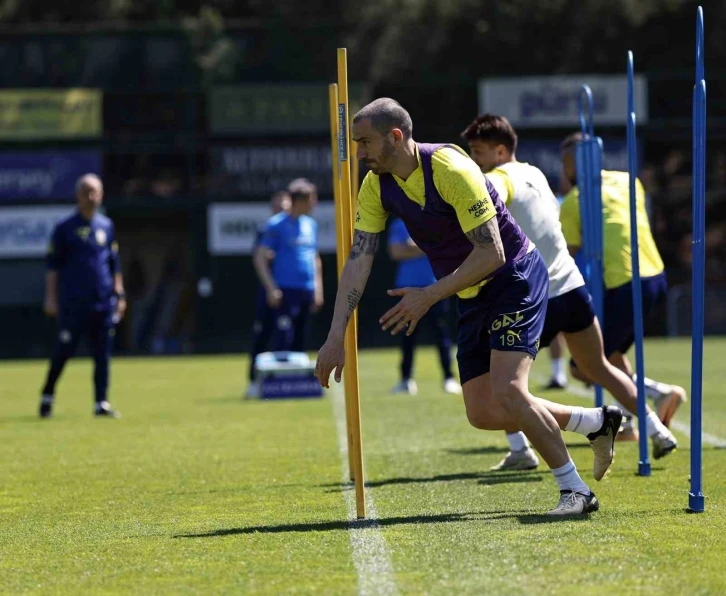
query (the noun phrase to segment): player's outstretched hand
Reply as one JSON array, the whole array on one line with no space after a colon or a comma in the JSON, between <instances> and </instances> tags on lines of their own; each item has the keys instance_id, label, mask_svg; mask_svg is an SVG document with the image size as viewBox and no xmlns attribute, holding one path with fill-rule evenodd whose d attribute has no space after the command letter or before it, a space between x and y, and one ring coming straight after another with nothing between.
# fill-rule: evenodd
<instances>
[{"instance_id":1,"label":"player's outstretched hand","mask_svg":"<svg viewBox=\"0 0 726 596\"><path fill-rule=\"evenodd\" d=\"M411 335L414 331L419 320L426 314L433 304L429 293L426 288L418 288L406 287L387 291L388 295L402 297L398 304L385 313L379 320L384 331L391 329L391 334L395 335L406 328L406 334Z\"/></svg>"},{"instance_id":2,"label":"player's outstretched hand","mask_svg":"<svg viewBox=\"0 0 726 596\"><path fill-rule=\"evenodd\" d=\"M316 364L315 375L322 387L329 388L329 380L331 373L335 370L334 378L337 383L341 383L342 373L345 363L344 341L328 338L318 353Z\"/></svg>"}]
</instances>

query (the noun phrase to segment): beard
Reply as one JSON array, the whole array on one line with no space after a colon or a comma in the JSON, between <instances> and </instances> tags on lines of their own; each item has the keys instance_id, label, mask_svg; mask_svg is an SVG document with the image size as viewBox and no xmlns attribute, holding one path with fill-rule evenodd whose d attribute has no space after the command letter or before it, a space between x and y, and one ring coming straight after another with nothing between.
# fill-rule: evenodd
<instances>
[{"instance_id":1,"label":"beard","mask_svg":"<svg viewBox=\"0 0 726 596\"><path fill-rule=\"evenodd\" d=\"M366 162L366 164L373 173L377 175L384 173L390 173L395 165L397 159L395 146L386 139L384 140L380 155L378 159Z\"/></svg>"}]
</instances>

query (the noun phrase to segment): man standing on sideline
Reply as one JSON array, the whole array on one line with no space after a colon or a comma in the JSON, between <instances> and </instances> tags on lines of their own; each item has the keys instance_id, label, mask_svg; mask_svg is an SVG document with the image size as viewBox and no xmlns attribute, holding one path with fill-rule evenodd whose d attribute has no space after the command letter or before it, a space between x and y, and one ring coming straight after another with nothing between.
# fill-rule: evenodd
<instances>
[{"instance_id":1,"label":"man standing on sideline","mask_svg":"<svg viewBox=\"0 0 726 596\"><path fill-rule=\"evenodd\" d=\"M390 258L398 263L395 282L395 288L412 287L425 287L437 281L429 262L422 250L413 242L402 220L397 218L390 223L388 249ZM446 393L457 395L462 393L461 386L454 377L451 368L451 341L449 337L447 318L449 310L449 298L436 303L423 318L421 322L426 322L433 332L435 336L441 366L444 378L443 387ZM402 341L401 382L392 389L392 393L403 393L414 395L418 394L418 387L412 375L415 348L420 326L419 324L411 335L403 334Z\"/></svg>"},{"instance_id":2,"label":"man standing on sideline","mask_svg":"<svg viewBox=\"0 0 726 596\"><path fill-rule=\"evenodd\" d=\"M603 245L603 263L605 287L603 336L605 353L611 363L633 379L633 371L626 354L634 341L630 220L629 177L627 173L602 170ZM643 315L648 318L667 299L667 285L663 262L653 238L645 205L645 193L640 180L636 180L636 197L639 257L642 292ZM563 233L570 253L574 255L581 249L582 242L575 156L575 148L582 139L582 133L573 133L564 140L561 146L563 173L572 186L561 206L560 219ZM646 394L654 403L661 421L668 426L678 408L686 401L686 391L681 387L658 382L646 377L644 381ZM633 410L627 413L620 439L637 440L637 431L633 425ZM571 369L572 375L582 381L592 382L591 375L574 362Z\"/></svg>"},{"instance_id":3,"label":"man standing on sideline","mask_svg":"<svg viewBox=\"0 0 726 596\"><path fill-rule=\"evenodd\" d=\"M562 438L561 428L579 432L589 437L595 455L594 478L602 479L613 460L614 438L623 416L617 407L585 408L565 406L534 397L528 391L529 370L537 352L544 321L548 285L547 268L531 241L524 235L476 164L458 146L416 143L412 137L412 121L407 111L396 101L382 97L364 107L353 119L352 137L357 143L357 158L365 161L370 170L360 189L353 245L339 282L333 318L327 340L319 351L315 373L322 386L328 387L331 372L339 383L345 363L344 336L348 321L360 301L371 270L379 238L390 212L402 218L413 240L428 256L438 281L426 287L389 290L389 294L402 299L379 319L384 331L411 333L433 304L456 293L459 297L458 363L468 421L477 428L488 430L523 431L547 462L560 489L560 500L551 515L587 514L599 508L598 500L579 474Z\"/></svg>"},{"instance_id":4,"label":"man standing on sideline","mask_svg":"<svg viewBox=\"0 0 726 596\"><path fill-rule=\"evenodd\" d=\"M628 409L635 409L637 402L637 389L631 379L607 361L605 357L601 333L584 280L568 250L560 225L556 200L543 173L538 168L516 160L517 135L507 118L491 114L485 114L476 118L461 135L468 142L473 161L477 163L526 235L536 243L548 268L549 284L548 305L540 344L547 347L555 337L562 332L577 366L587 371L589 376L613 394L616 399ZM538 464L537 456L529 446L523 432L507 434L510 452L493 470L536 468ZM649 434L653 442L655 459L662 457L676 449L676 439L648 407L646 421Z\"/></svg>"},{"instance_id":5,"label":"man standing on sideline","mask_svg":"<svg viewBox=\"0 0 726 596\"><path fill-rule=\"evenodd\" d=\"M78 211L57 224L53 232L47 259L48 267L44 308L47 315L58 318L58 341L43 390L39 412L42 418L51 416L56 384L67 362L74 354L82 335L88 334L94 361L95 415L116 418L120 416L107 401L109 381L109 364L115 333L115 325L125 314L126 300L120 267L114 223L98 212L103 200L103 184L96 174L86 174L77 181L76 188Z\"/></svg>"},{"instance_id":6,"label":"man standing on sideline","mask_svg":"<svg viewBox=\"0 0 726 596\"><path fill-rule=\"evenodd\" d=\"M254 381L255 360L258 354L262 353L267 348L266 343L261 341L262 338L269 339L274 322L274 311L270 304L278 301L273 297L268 297L264 286L260 284L257 294L255 319L251 335L251 347L248 377L248 392ZM285 190L275 192L270 199L271 217L281 213L289 213L291 202L289 193ZM267 222L257 230L257 235L253 249L253 256L257 250L264 235ZM271 250L266 255L268 263L272 263L275 255Z\"/></svg>"},{"instance_id":7,"label":"man standing on sideline","mask_svg":"<svg viewBox=\"0 0 726 596\"><path fill-rule=\"evenodd\" d=\"M254 267L264 288L272 322L260 335L255 349L260 349L271 340L274 351L304 351L305 334L310 313L319 310L323 304L322 266L317 247L317 223L310 215L317 202L317 189L310 181L302 178L291 181L288 189L291 199L290 213L282 212L268 220L264 234L253 256ZM258 397L260 390L258 383L251 379L247 392L247 397Z\"/></svg>"}]
</instances>

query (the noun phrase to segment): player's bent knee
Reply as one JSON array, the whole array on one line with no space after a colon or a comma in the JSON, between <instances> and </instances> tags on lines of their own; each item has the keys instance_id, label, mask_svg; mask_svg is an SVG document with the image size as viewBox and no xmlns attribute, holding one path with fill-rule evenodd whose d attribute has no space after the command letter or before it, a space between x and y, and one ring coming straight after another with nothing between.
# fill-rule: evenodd
<instances>
[{"instance_id":1,"label":"player's bent knee","mask_svg":"<svg viewBox=\"0 0 726 596\"><path fill-rule=\"evenodd\" d=\"M491 415L484 411L478 409L475 411L471 411L467 409L467 419L472 427L482 430L501 430L502 428L501 421L496 417Z\"/></svg>"},{"instance_id":2,"label":"player's bent knee","mask_svg":"<svg viewBox=\"0 0 726 596\"><path fill-rule=\"evenodd\" d=\"M505 382L493 384L492 389L494 397L505 409L509 410L517 406L521 403L527 401L528 397L528 392L516 381Z\"/></svg>"}]
</instances>

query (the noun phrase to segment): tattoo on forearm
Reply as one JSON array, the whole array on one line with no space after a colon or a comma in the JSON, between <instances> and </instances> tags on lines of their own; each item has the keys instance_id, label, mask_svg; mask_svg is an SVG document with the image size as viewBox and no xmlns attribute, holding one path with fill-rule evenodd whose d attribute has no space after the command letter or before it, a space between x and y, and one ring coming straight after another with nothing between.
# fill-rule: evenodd
<instances>
[{"instance_id":1,"label":"tattoo on forearm","mask_svg":"<svg viewBox=\"0 0 726 596\"><path fill-rule=\"evenodd\" d=\"M354 288L348 293L347 300L348 298L349 316L355 310L362 296L362 292Z\"/></svg>"},{"instance_id":2,"label":"tattoo on forearm","mask_svg":"<svg viewBox=\"0 0 726 596\"><path fill-rule=\"evenodd\" d=\"M473 245L483 247L490 245L495 243L495 234L498 235L494 229L497 225L496 218L493 218L481 225L466 233L467 237Z\"/></svg>"},{"instance_id":3,"label":"tattoo on forearm","mask_svg":"<svg viewBox=\"0 0 726 596\"><path fill-rule=\"evenodd\" d=\"M377 251L379 240L379 233L371 233L355 230L353 242L350 254L350 260L355 260L362 255L374 255Z\"/></svg>"}]
</instances>

